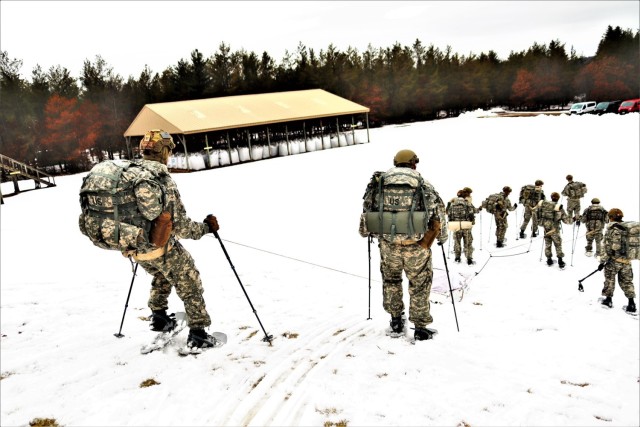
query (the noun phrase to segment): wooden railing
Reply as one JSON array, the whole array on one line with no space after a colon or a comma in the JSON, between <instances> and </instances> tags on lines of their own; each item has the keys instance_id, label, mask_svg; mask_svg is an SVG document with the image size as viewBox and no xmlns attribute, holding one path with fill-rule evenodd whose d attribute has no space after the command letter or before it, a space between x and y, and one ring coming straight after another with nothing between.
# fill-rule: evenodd
<instances>
[{"instance_id":1,"label":"wooden railing","mask_svg":"<svg viewBox=\"0 0 640 427\"><path fill-rule=\"evenodd\" d=\"M36 188L40 188L40 184L44 184L48 187L55 186L55 180L53 176L41 171L38 169L17 161L4 155L0 154L0 166L10 174L17 175L30 179L33 179L36 185Z\"/></svg>"}]
</instances>

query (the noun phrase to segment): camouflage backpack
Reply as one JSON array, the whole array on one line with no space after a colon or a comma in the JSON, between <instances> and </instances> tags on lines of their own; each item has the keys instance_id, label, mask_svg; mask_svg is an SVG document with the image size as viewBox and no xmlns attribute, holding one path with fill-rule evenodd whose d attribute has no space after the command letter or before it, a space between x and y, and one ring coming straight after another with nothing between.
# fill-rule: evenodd
<instances>
[{"instance_id":1,"label":"camouflage backpack","mask_svg":"<svg viewBox=\"0 0 640 427\"><path fill-rule=\"evenodd\" d=\"M519 198L519 202L522 204L528 203L531 206L533 206L539 202L542 198L540 193L535 191L535 186L530 184L529 184L522 187L520 193Z\"/></svg>"},{"instance_id":2,"label":"camouflage backpack","mask_svg":"<svg viewBox=\"0 0 640 427\"><path fill-rule=\"evenodd\" d=\"M640 222L630 221L624 221L626 222L615 223L611 224L607 236L609 243L611 249L617 253L615 254L629 260L640 260Z\"/></svg>"},{"instance_id":3,"label":"camouflage backpack","mask_svg":"<svg viewBox=\"0 0 640 427\"><path fill-rule=\"evenodd\" d=\"M489 196L482 202L482 206L487 212L495 215L496 211L500 211L504 210L504 197L502 193L496 193Z\"/></svg>"},{"instance_id":4,"label":"camouflage backpack","mask_svg":"<svg viewBox=\"0 0 640 427\"><path fill-rule=\"evenodd\" d=\"M607 216L607 212L604 208L600 207L590 207L587 211L586 217L587 221L604 221L606 216Z\"/></svg>"},{"instance_id":5,"label":"camouflage backpack","mask_svg":"<svg viewBox=\"0 0 640 427\"><path fill-rule=\"evenodd\" d=\"M149 238L153 218L146 218L140 211L138 204L142 202L152 211L161 212L165 202L165 190L156 172L145 168L140 161L116 160L106 160L94 166L84 179L80 191L80 203L82 212L79 217L79 230L90 239L94 245L104 249L125 251L141 249L150 247ZM157 194L145 194L142 201L136 193L136 187L142 183L153 181L154 188L158 188Z\"/></svg>"},{"instance_id":6,"label":"camouflage backpack","mask_svg":"<svg viewBox=\"0 0 640 427\"><path fill-rule=\"evenodd\" d=\"M450 202L447 210L448 214L448 221L473 221L475 216L472 208L469 203L463 199L457 198Z\"/></svg>"},{"instance_id":7,"label":"camouflage backpack","mask_svg":"<svg viewBox=\"0 0 640 427\"><path fill-rule=\"evenodd\" d=\"M566 186L562 193L563 195L573 199L578 198L582 198L587 192L587 188L585 184L581 182L573 181Z\"/></svg>"},{"instance_id":8,"label":"camouflage backpack","mask_svg":"<svg viewBox=\"0 0 640 427\"><path fill-rule=\"evenodd\" d=\"M556 221L561 219L559 217L560 213L559 209L561 205L552 201L544 201L538 209L538 218L541 220L547 220Z\"/></svg>"},{"instance_id":9,"label":"camouflage backpack","mask_svg":"<svg viewBox=\"0 0 640 427\"><path fill-rule=\"evenodd\" d=\"M420 239L428 229L428 222L436 209L437 195L431 186L426 184L422 177L415 171L403 168L394 168L387 172L374 172L363 197L363 218L366 232L377 237L383 236L387 240L392 242L409 239ZM422 190L426 187L427 191Z\"/></svg>"}]
</instances>

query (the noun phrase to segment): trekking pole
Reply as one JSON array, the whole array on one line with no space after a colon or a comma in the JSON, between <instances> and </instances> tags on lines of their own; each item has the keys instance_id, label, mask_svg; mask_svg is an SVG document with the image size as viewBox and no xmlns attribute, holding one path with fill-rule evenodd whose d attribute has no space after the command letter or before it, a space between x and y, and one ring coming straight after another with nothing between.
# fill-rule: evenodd
<instances>
[{"instance_id":1,"label":"trekking pole","mask_svg":"<svg viewBox=\"0 0 640 427\"><path fill-rule=\"evenodd\" d=\"M575 221L574 224L574 232L572 244L572 249L571 266L573 266L573 256L575 251L575 247L579 230L580 225L578 223L577 229L575 226Z\"/></svg>"},{"instance_id":2,"label":"trekking pole","mask_svg":"<svg viewBox=\"0 0 640 427\"><path fill-rule=\"evenodd\" d=\"M490 243L491 235L491 230L493 223L493 221L490 221L490 227L488 233L488 243ZM493 214L494 216L496 215L494 214Z\"/></svg>"},{"instance_id":3,"label":"trekking pole","mask_svg":"<svg viewBox=\"0 0 640 427\"><path fill-rule=\"evenodd\" d=\"M440 245L442 249L443 257L445 265L450 292L456 323L457 329L459 333L459 328L456 310L455 308L454 297L453 297L451 284L448 267L445 254L444 251L444 246Z\"/></svg>"},{"instance_id":4,"label":"trekking pole","mask_svg":"<svg viewBox=\"0 0 640 427\"><path fill-rule=\"evenodd\" d=\"M138 266L138 263L135 263L135 267L133 269L133 273L130 286L125 304L124 310L120 326L119 332L113 335L117 337L117 338L121 338L125 336L121 333L125 316L132 289ZM132 264L133 266L133 261L130 260Z\"/></svg>"},{"instance_id":5,"label":"trekking pole","mask_svg":"<svg viewBox=\"0 0 640 427\"><path fill-rule=\"evenodd\" d=\"M369 235L368 238L368 250L369 272L368 283L369 289L369 293L368 300L369 298L368 309L368 315L367 320L371 320L370 314L371 300L371 244L373 239L371 235Z\"/></svg>"},{"instance_id":6,"label":"trekking pole","mask_svg":"<svg viewBox=\"0 0 640 427\"><path fill-rule=\"evenodd\" d=\"M265 336L262 341L268 342L271 347L272 344L273 335L268 335L263 326L253 305L238 275L234 266L220 237L216 230L213 233L216 238L217 238L226 257L240 285L260 325Z\"/></svg>"},{"instance_id":7,"label":"trekking pole","mask_svg":"<svg viewBox=\"0 0 640 427\"><path fill-rule=\"evenodd\" d=\"M593 272L586 276L582 279L579 280L579 284L578 289L580 292L584 292L584 289L582 285L582 281L583 281L592 275L599 271L599 268L595 268L597 269L593 271Z\"/></svg>"},{"instance_id":8,"label":"trekking pole","mask_svg":"<svg viewBox=\"0 0 640 427\"><path fill-rule=\"evenodd\" d=\"M450 260L450 255L451 251L450 250L451 234L452 234L451 231L449 231L448 238L447 259L448 257ZM444 252L444 249L443 250Z\"/></svg>"},{"instance_id":9,"label":"trekking pole","mask_svg":"<svg viewBox=\"0 0 640 427\"><path fill-rule=\"evenodd\" d=\"M544 234L543 237L541 240L541 244L540 257L539 261L541 262L542 261L542 257L544 244L545 239L544 236L545 238Z\"/></svg>"},{"instance_id":10,"label":"trekking pole","mask_svg":"<svg viewBox=\"0 0 640 427\"><path fill-rule=\"evenodd\" d=\"M481 211L479 215L480 235L480 251L482 251L482 213Z\"/></svg>"}]
</instances>

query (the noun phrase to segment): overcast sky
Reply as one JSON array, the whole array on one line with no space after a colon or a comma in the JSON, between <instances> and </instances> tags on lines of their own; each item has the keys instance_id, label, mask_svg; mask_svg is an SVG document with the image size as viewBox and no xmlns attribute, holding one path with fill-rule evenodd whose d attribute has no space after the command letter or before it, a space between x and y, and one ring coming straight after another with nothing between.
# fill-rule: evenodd
<instances>
[{"instance_id":1,"label":"overcast sky","mask_svg":"<svg viewBox=\"0 0 640 427\"><path fill-rule=\"evenodd\" d=\"M565 44L567 52L573 47L578 55L593 56L608 24L637 31L640 26L640 1L399 1L235 1L181 1L102 1L29 1L1 0L0 48L12 58L23 60L22 75L29 79L36 63L46 70L58 64L67 68L74 77L79 77L84 60L94 61L99 54L118 75L139 77L145 65L160 73L197 49L207 57L215 53L222 42L230 46L232 52L242 49L260 55L266 50L278 63L287 51L294 53L300 43L319 52L332 44L342 52L350 46L363 52L370 43L374 48L389 48L395 43L410 47L417 38L426 46L431 44L443 50L448 46L461 55L493 51L506 60L510 52L525 50L534 43L547 44L556 39Z\"/></svg>"}]
</instances>

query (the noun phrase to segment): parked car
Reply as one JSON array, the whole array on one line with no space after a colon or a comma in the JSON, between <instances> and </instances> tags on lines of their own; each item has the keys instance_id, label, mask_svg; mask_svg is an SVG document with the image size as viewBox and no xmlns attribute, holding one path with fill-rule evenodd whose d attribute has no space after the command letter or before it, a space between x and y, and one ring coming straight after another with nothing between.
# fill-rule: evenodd
<instances>
[{"instance_id":1,"label":"parked car","mask_svg":"<svg viewBox=\"0 0 640 427\"><path fill-rule=\"evenodd\" d=\"M595 110L595 114L600 115L608 113L618 113L618 108L622 102L622 101L617 100L619 101L613 101L601 102L597 104Z\"/></svg>"},{"instance_id":2,"label":"parked car","mask_svg":"<svg viewBox=\"0 0 640 427\"><path fill-rule=\"evenodd\" d=\"M570 110L570 115L575 114L580 115L582 114L595 112L596 102L594 101L588 101L586 102L582 102L573 104Z\"/></svg>"},{"instance_id":3,"label":"parked car","mask_svg":"<svg viewBox=\"0 0 640 427\"><path fill-rule=\"evenodd\" d=\"M632 112L640 112L640 99L632 99L630 100L626 100L621 103L618 109L619 114L624 114Z\"/></svg>"}]
</instances>

